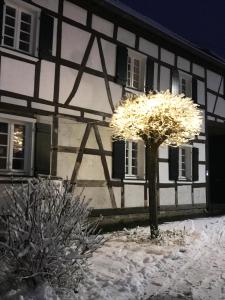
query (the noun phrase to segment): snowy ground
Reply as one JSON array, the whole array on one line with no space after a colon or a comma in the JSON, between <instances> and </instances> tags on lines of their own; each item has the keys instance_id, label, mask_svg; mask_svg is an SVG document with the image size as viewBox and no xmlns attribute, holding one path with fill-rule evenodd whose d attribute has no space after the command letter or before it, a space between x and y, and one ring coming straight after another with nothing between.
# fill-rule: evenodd
<instances>
[{"instance_id":1,"label":"snowy ground","mask_svg":"<svg viewBox=\"0 0 225 300\"><path fill-rule=\"evenodd\" d=\"M218 217L216 218L208 218L167 223L160 226L162 236L155 244L148 239L149 233L149 228L138 228L131 230L126 230L108 235L108 239L104 246L96 252L91 260L91 271L84 283L80 287L76 299L83 300L128 300L155 299L159 300L186 299L206 299L214 300L225 299L225 217Z\"/></svg>"}]
</instances>

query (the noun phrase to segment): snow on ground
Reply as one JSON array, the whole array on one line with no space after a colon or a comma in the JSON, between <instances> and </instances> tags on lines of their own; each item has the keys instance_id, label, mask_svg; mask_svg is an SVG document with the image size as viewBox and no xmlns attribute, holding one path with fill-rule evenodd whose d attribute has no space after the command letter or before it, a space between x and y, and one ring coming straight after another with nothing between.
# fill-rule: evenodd
<instances>
[{"instance_id":1,"label":"snow on ground","mask_svg":"<svg viewBox=\"0 0 225 300\"><path fill-rule=\"evenodd\" d=\"M225 299L225 215L224 217L206 218L167 223L160 225L161 237L155 242L149 241L149 228L138 228L130 230L125 230L106 235L108 239L103 247L97 251L91 259L90 271L84 283L80 285L79 292L76 296L76 300L131 300L158 299L156 300L185 299L206 299L214 300Z\"/></svg>"}]
</instances>

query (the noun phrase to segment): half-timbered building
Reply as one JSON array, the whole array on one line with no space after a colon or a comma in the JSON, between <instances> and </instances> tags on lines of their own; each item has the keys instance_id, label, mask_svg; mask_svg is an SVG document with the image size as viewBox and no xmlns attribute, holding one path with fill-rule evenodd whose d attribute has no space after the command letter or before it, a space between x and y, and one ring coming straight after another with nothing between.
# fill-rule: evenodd
<instances>
[{"instance_id":1,"label":"half-timbered building","mask_svg":"<svg viewBox=\"0 0 225 300\"><path fill-rule=\"evenodd\" d=\"M112 0L0 0L0 170L0 181L2 185L21 178L42 175L48 175L71 180L77 193L83 189L87 198L92 198L92 205L96 210L109 215L128 215L147 212L148 203L145 176L145 148L142 142L113 142L109 122L115 107L121 98L127 94L166 90L183 93L199 104L204 116L204 122L200 135L191 143L179 148L161 147L159 152L158 171L158 187L160 214L195 212L201 212L207 209L223 208L225 202L223 198L225 156L225 118L224 79L225 63L220 59L196 47L145 17Z\"/></svg>"}]
</instances>

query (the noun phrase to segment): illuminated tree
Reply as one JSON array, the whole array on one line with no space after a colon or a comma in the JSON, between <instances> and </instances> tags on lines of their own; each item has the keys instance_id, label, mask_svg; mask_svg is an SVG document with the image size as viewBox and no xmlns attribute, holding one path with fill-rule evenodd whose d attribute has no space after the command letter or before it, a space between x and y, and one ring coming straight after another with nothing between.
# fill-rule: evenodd
<instances>
[{"instance_id":1,"label":"illuminated tree","mask_svg":"<svg viewBox=\"0 0 225 300\"><path fill-rule=\"evenodd\" d=\"M157 171L158 149L160 145L165 144L176 147L189 141L199 134L202 120L201 114L197 104L194 104L191 98L184 97L184 95L174 95L167 91L166 92L152 93L146 95L134 96L120 102L112 117L110 126L113 130L113 135L115 139L128 140L143 140L146 146L146 169L148 170L149 196L149 206L150 220L151 238L155 238L158 234L157 192L156 188L157 180Z\"/></svg>"}]
</instances>

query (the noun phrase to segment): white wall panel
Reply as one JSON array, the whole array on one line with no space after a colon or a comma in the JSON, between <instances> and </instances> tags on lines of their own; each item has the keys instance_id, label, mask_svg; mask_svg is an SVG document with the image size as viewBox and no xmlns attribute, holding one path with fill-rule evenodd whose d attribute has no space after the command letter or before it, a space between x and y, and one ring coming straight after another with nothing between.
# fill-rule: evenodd
<instances>
[{"instance_id":1,"label":"white wall panel","mask_svg":"<svg viewBox=\"0 0 225 300\"><path fill-rule=\"evenodd\" d=\"M164 91L170 88L170 69L167 68L163 66L161 66L160 69L160 91Z\"/></svg>"},{"instance_id":2,"label":"white wall panel","mask_svg":"<svg viewBox=\"0 0 225 300\"><path fill-rule=\"evenodd\" d=\"M64 2L63 15L66 17L84 25L86 25L87 15L87 11L79 6L76 5L68 1L66 1Z\"/></svg>"},{"instance_id":3,"label":"white wall panel","mask_svg":"<svg viewBox=\"0 0 225 300\"><path fill-rule=\"evenodd\" d=\"M78 71L68 67L62 66L60 68L60 78L59 97L59 102L61 103L65 103L66 100L71 92L75 82L77 75Z\"/></svg>"},{"instance_id":4,"label":"white wall panel","mask_svg":"<svg viewBox=\"0 0 225 300\"><path fill-rule=\"evenodd\" d=\"M95 39L89 56L86 66L93 69L100 71L102 71L102 66L99 52L99 48L97 42L97 40Z\"/></svg>"},{"instance_id":5,"label":"white wall panel","mask_svg":"<svg viewBox=\"0 0 225 300\"><path fill-rule=\"evenodd\" d=\"M117 36L117 40L132 47L136 46L135 45L135 34L123 28L119 27L118 29Z\"/></svg>"},{"instance_id":6,"label":"white wall panel","mask_svg":"<svg viewBox=\"0 0 225 300\"><path fill-rule=\"evenodd\" d=\"M116 45L109 42L103 39L101 39L102 49L103 49L104 57L106 65L107 73L110 75L115 76L116 57Z\"/></svg>"},{"instance_id":7,"label":"white wall panel","mask_svg":"<svg viewBox=\"0 0 225 300\"><path fill-rule=\"evenodd\" d=\"M204 165L199 165L199 181L197 182L200 182L205 183L206 181L206 166Z\"/></svg>"},{"instance_id":8,"label":"white wall panel","mask_svg":"<svg viewBox=\"0 0 225 300\"><path fill-rule=\"evenodd\" d=\"M96 155L92 155L84 154L83 157L78 174L78 180L105 180L105 177L103 168L101 160L101 157Z\"/></svg>"},{"instance_id":9,"label":"white wall panel","mask_svg":"<svg viewBox=\"0 0 225 300\"><path fill-rule=\"evenodd\" d=\"M191 185L182 185L184 186L179 186L177 187L178 201L178 205L181 205L192 204L192 189Z\"/></svg>"},{"instance_id":10,"label":"white wall panel","mask_svg":"<svg viewBox=\"0 0 225 300\"><path fill-rule=\"evenodd\" d=\"M209 93L207 93L207 111L209 112L213 112L214 107L216 99L216 95Z\"/></svg>"},{"instance_id":11,"label":"white wall panel","mask_svg":"<svg viewBox=\"0 0 225 300\"><path fill-rule=\"evenodd\" d=\"M159 162L159 182L162 183L167 183L171 182L169 180L169 166L167 162Z\"/></svg>"},{"instance_id":12,"label":"white wall panel","mask_svg":"<svg viewBox=\"0 0 225 300\"><path fill-rule=\"evenodd\" d=\"M59 146L74 147L80 147L83 136L85 131L86 125L87 124L77 122L73 120L64 118L59 118L58 140L58 142Z\"/></svg>"},{"instance_id":13,"label":"white wall panel","mask_svg":"<svg viewBox=\"0 0 225 300\"><path fill-rule=\"evenodd\" d=\"M219 85L220 87L220 93L223 93L223 79L221 83L221 76L221 75L218 74L209 70L207 70L207 87L212 90L216 92L218 92L219 88ZM220 85L221 84L221 87Z\"/></svg>"},{"instance_id":14,"label":"white wall panel","mask_svg":"<svg viewBox=\"0 0 225 300\"><path fill-rule=\"evenodd\" d=\"M139 41L139 50L153 57L158 58L158 47L157 45L146 40L147 39L140 38Z\"/></svg>"},{"instance_id":15,"label":"white wall panel","mask_svg":"<svg viewBox=\"0 0 225 300\"><path fill-rule=\"evenodd\" d=\"M159 149L159 158L169 159L168 158L168 146L160 146Z\"/></svg>"},{"instance_id":16,"label":"white wall panel","mask_svg":"<svg viewBox=\"0 0 225 300\"><path fill-rule=\"evenodd\" d=\"M219 97L218 97L215 109L215 114L222 117L225 117L225 100L223 98Z\"/></svg>"},{"instance_id":17,"label":"white wall panel","mask_svg":"<svg viewBox=\"0 0 225 300\"><path fill-rule=\"evenodd\" d=\"M177 66L178 68L188 72L190 72L190 61L189 61L186 59L179 56L178 55Z\"/></svg>"},{"instance_id":18,"label":"white wall panel","mask_svg":"<svg viewBox=\"0 0 225 300\"><path fill-rule=\"evenodd\" d=\"M76 195L79 195L82 191L82 196L83 194L86 198L87 199L91 199L90 206L95 208L100 209L112 208L112 206L108 189L107 187L86 187L83 191L83 187L76 187L76 192L75 190Z\"/></svg>"},{"instance_id":19,"label":"white wall panel","mask_svg":"<svg viewBox=\"0 0 225 300\"><path fill-rule=\"evenodd\" d=\"M15 105L24 106L26 107L27 105L27 101L19 99L11 98L12 97L1 96L1 98L0 102L7 103Z\"/></svg>"},{"instance_id":20,"label":"white wall panel","mask_svg":"<svg viewBox=\"0 0 225 300\"><path fill-rule=\"evenodd\" d=\"M33 2L39 5L55 12L59 11L58 10L58 0L33 0Z\"/></svg>"},{"instance_id":21,"label":"white wall panel","mask_svg":"<svg viewBox=\"0 0 225 300\"><path fill-rule=\"evenodd\" d=\"M199 76L204 78L205 76L204 68L201 66L193 63L193 67L192 65L193 70L192 70L194 74L198 75Z\"/></svg>"},{"instance_id":22,"label":"white wall panel","mask_svg":"<svg viewBox=\"0 0 225 300\"><path fill-rule=\"evenodd\" d=\"M6 90L24 95L31 96L33 96L34 90L34 85L35 67L33 64L27 63L17 60L9 58L3 57L2 56L1 63L1 68L0 87L1 89Z\"/></svg>"},{"instance_id":23,"label":"white wall panel","mask_svg":"<svg viewBox=\"0 0 225 300\"><path fill-rule=\"evenodd\" d=\"M199 150L199 161L204 161L206 160L205 151L205 144L201 143L193 143L193 147L197 147Z\"/></svg>"},{"instance_id":24,"label":"white wall panel","mask_svg":"<svg viewBox=\"0 0 225 300\"><path fill-rule=\"evenodd\" d=\"M153 87L156 92L158 89L158 71L159 67L158 69L158 63L154 63L154 78Z\"/></svg>"},{"instance_id":25,"label":"white wall panel","mask_svg":"<svg viewBox=\"0 0 225 300\"><path fill-rule=\"evenodd\" d=\"M113 82L108 83L110 84L110 88L113 102L114 106L117 106L122 97L122 86L117 84Z\"/></svg>"},{"instance_id":26,"label":"white wall panel","mask_svg":"<svg viewBox=\"0 0 225 300\"><path fill-rule=\"evenodd\" d=\"M175 188L160 188L159 191L159 200L160 206L167 205L175 205Z\"/></svg>"},{"instance_id":27,"label":"white wall panel","mask_svg":"<svg viewBox=\"0 0 225 300\"><path fill-rule=\"evenodd\" d=\"M108 36L113 37L114 26L113 23L109 22L109 21L98 16L93 14L92 17L92 28L97 31L102 33Z\"/></svg>"},{"instance_id":28,"label":"white wall panel","mask_svg":"<svg viewBox=\"0 0 225 300\"><path fill-rule=\"evenodd\" d=\"M204 105L205 105L205 83L203 81L199 81L198 79L197 84L197 96L198 94L197 99L199 104Z\"/></svg>"},{"instance_id":29,"label":"white wall panel","mask_svg":"<svg viewBox=\"0 0 225 300\"><path fill-rule=\"evenodd\" d=\"M171 52L165 49L161 48L161 59L162 61L171 65L174 65L175 63L175 55Z\"/></svg>"},{"instance_id":30,"label":"white wall panel","mask_svg":"<svg viewBox=\"0 0 225 300\"><path fill-rule=\"evenodd\" d=\"M125 207L143 207L144 205L144 188L142 184L142 186L136 185L126 185L125 183L124 189L125 203Z\"/></svg>"},{"instance_id":31,"label":"white wall panel","mask_svg":"<svg viewBox=\"0 0 225 300\"><path fill-rule=\"evenodd\" d=\"M78 90L75 97L74 98L71 102L72 105L81 107L95 110L108 113L112 113L108 100L104 79L96 76L85 73L84 73Z\"/></svg>"},{"instance_id":32,"label":"white wall panel","mask_svg":"<svg viewBox=\"0 0 225 300\"><path fill-rule=\"evenodd\" d=\"M41 64L40 82L39 97L46 100L53 101L54 87L55 69L55 64L47 61L42 61Z\"/></svg>"},{"instance_id":33,"label":"white wall panel","mask_svg":"<svg viewBox=\"0 0 225 300\"><path fill-rule=\"evenodd\" d=\"M194 198L194 203L197 204L206 204L206 188L202 187L203 188L194 188L193 192Z\"/></svg>"},{"instance_id":34,"label":"white wall panel","mask_svg":"<svg viewBox=\"0 0 225 300\"><path fill-rule=\"evenodd\" d=\"M75 27L71 25L64 23L63 22L62 29L62 45L61 54L62 58L75 62L80 64L83 58L90 37L90 33L87 32L81 29Z\"/></svg>"},{"instance_id":35,"label":"white wall panel","mask_svg":"<svg viewBox=\"0 0 225 300\"><path fill-rule=\"evenodd\" d=\"M54 106L47 105L42 103L32 102L31 105L32 108L45 111L54 112L55 110Z\"/></svg>"}]
</instances>

